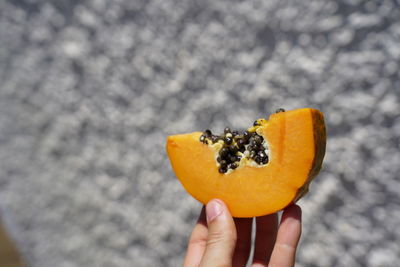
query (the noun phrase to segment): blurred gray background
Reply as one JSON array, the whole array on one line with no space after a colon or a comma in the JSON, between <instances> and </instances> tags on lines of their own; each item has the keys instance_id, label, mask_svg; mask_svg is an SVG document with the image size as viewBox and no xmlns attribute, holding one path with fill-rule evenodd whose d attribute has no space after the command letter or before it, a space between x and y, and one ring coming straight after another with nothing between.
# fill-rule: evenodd
<instances>
[{"instance_id":1,"label":"blurred gray background","mask_svg":"<svg viewBox=\"0 0 400 267\"><path fill-rule=\"evenodd\" d=\"M304 229L298 256L298 266L397 266L400 259L400 180L399 136L400 132L400 1L364 1L354 0L326 1L253 0L249 1L215 0L204 1L154 0L149 1L109 0L66 1L8 0L0 2L0 216L29 266L39 267L108 266L180 266L187 240L201 206L184 191L171 170L164 148L167 135L211 128L218 133L227 125L240 129L245 128L257 118L267 116L277 108L315 107L325 112L328 131L328 146L323 170L312 185L310 193L298 203L303 207Z\"/></svg>"}]
</instances>

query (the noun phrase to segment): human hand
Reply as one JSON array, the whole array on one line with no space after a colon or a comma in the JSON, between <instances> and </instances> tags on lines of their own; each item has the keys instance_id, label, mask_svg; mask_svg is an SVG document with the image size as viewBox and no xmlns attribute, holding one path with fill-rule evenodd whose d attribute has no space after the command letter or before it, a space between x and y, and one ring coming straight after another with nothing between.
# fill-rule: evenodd
<instances>
[{"instance_id":1,"label":"human hand","mask_svg":"<svg viewBox=\"0 0 400 267\"><path fill-rule=\"evenodd\" d=\"M183 266L188 267L241 266L245 266L249 258L251 245L251 240L252 218L237 218L233 219L226 205L221 200L215 199L209 202L202 210L197 223L194 228L190 238L186 255ZM256 217L256 233L254 254L251 267L290 267L294 266L296 250L301 233L301 208L297 205L291 205L284 210L281 221L278 225L277 213L260 217Z\"/></svg>"}]
</instances>

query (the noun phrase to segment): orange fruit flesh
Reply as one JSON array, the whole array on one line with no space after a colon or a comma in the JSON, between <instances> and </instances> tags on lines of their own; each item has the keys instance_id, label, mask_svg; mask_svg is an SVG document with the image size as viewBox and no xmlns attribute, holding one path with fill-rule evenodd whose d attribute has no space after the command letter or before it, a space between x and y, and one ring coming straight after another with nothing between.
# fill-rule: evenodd
<instances>
[{"instance_id":1,"label":"orange fruit flesh","mask_svg":"<svg viewBox=\"0 0 400 267\"><path fill-rule=\"evenodd\" d=\"M215 150L199 141L201 132L169 136L167 140L167 152L174 172L188 193L201 202L205 204L214 198L223 199L234 217L251 217L265 215L279 211L297 200L308 191L308 185L311 180L320 170L325 151L326 132L322 113L314 109L305 108L280 113L272 114L267 122L261 126L261 134L268 142L270 154L268 164L259 166L242 166L226 174L219 174L215 157Z\"/></svg>"}]
</instances>

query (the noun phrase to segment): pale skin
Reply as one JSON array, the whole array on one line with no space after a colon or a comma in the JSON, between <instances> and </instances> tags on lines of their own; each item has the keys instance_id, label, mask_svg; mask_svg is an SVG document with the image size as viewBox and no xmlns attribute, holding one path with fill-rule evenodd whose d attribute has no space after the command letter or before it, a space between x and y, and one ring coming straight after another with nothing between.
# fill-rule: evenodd
<instances>
[{"instance_id":1,"label":"pale skin","mask_svg":"<svg viewBox=\"0 0 400 267\"><path fill-rule=\"evenodd\" d=\"M227 206L221 200L215 199L209 202L202 210L190 237L187 251L183 266L186 267L232 267L246 266L250 254L251 242L252 218L232 218ZM260 217L256 217L256 232L254 256L251 260L251 267L293 267L295 263L295 256L301 233L301 210L299 206L294 204L285 209L279 223L277 213Z\"/></svg>"}]
</instances>

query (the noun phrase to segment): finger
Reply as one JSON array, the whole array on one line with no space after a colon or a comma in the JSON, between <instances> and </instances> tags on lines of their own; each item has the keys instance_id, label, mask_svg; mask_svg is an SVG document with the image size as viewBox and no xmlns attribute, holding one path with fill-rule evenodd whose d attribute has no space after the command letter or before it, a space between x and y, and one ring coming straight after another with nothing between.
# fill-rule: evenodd
<instances>
[{"instance_id":1,"label":"finger","mask_svg":"<svg viewBox=\"0 0 400 267\"><path fill-rule=\"evenodd\" d=\"M205 250L208 232L205 211L205 207L203 206L199 217L190 237L187 251L183 266L186 267L199 266L200 262Z\"/></svg>"},{"instance_id":2,"label":"finger","mask_svg":"<svg viewBox=\"0 0 400 267\"><path fill-rule=\"evenodd\" d=\"M286 208L282 216L282 219L279 228L276 242L272 253L270 262L269 267L293 267L295 263L295 258L296 250L301 233L301 209L298 205L293 205L287 208Z\"/></svg>"},{"instance_id":3,"label":"finger","mask_svg":"<svg viewBox=\"0 0 400 267\"><path fill-rule=\"evenodd\" d=\"M260 266L267 266L276 240L278 225L278 217L277 213L273 214L259 217L256 218L256 232L255 247L252 267Z\"/></svg>"},{"instance_id":4,"label":"finger","mask_svg":"<svg viewBox=\"0 0 400 267\"><path fill-rule=\"evenodd\" d=\"M253 219L251 218L235 218L234 220L237 232L237 240L234 252L233 261L233 266L245 266L249 257L251 246L251 235L252 223Z\"/></svg>"},{"instance_id":5,"label":"finger","mask_svg":"<svg viewBox=\"0 0 400 267\"><path fill-rule=\"evenodd\" d=\"M209 202L206 207L206 215L208 227L208 232L206 248L200 266L206 267L211 266L231 266L232 262L232 258L236 242L236 228L232 217L226 206L222 201L214 199Z\"/></svg>"}]
</instances>

